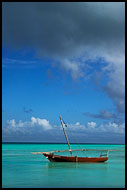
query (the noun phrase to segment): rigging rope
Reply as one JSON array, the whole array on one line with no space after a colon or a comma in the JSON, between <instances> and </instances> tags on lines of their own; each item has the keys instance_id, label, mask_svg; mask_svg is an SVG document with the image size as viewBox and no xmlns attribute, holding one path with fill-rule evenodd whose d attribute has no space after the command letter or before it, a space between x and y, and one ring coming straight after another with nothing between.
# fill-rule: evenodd
<instances>
[{"instance_id":1,"label":"rigging rope","mask_svg":"<svg viewBox=\"0 0 127 190\"><path fill-rule=\"evenodd\" d=\"M71 135L75 142L75 144L77 144L78 145L80 149L83 149L80 144L81 143L78 143L76 138L72 133L69 128L67 124L63 121L64 125L66 126L68 131ZM87 156L86 151L82 151L86 156Z\"/></svg>"}]
</instances>

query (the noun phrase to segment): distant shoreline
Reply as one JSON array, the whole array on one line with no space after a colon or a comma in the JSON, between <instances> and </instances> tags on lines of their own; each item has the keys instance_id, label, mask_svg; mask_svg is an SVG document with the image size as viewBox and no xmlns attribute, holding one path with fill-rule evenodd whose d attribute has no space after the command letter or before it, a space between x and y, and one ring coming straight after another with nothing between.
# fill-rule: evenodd
<instances>
[{"instance_id":1,"label":"distant shoreline","mask_svg":"<svg viewBox=\"0 0 127 190\"><path fill-rule=\"evenodd\" d=\"M68 143L58 142L2 142L2 144L66 144ZM94 144L99 145L126 145L124 144L110 143L70 143L73 144L89 144L93 145L91 144L96 145Z\"/></svg>"}]
</instances>

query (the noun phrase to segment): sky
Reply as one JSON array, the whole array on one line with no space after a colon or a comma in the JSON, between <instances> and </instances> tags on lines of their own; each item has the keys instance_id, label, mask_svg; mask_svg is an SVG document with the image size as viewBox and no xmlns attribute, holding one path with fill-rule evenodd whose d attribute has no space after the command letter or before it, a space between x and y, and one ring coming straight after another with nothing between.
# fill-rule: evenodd
<instances>
[{"instance_id":1,"label":"sky","mask_svg":"<svg viewBox=\"0 0 127 190\"><path fill-rule=\"evenodd\" d=\"M75 143L75 138L78 143L117 143L124 144L125 140L125 2L30 2L3 2L2 5L2 138L3 142L66 142L59 118L60 114L67 125L66 131L68 135L70 143Z\"/></svg>"}]
</instances>

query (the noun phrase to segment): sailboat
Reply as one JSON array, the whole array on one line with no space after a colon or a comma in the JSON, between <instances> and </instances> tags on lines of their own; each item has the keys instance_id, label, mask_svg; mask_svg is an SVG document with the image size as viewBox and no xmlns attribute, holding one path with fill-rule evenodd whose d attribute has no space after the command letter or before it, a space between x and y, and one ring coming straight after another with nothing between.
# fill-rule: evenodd
<instances>
[{"instance_id":1,"label":"sailboat","mask_svg":"<svg viewBox=\"0 0 127 190\"><path fill-rule=\"evenodd\" d=\"M107 150L85 149L71 149L71 147L66 133L65 128L66 125L61 116L60 115L60 119L64 134L69 148L68 150L59 150L47 152L33 152L33 154L42 154L51 162L104 162L108 160L108 152L111 151L117 151L115 150ZM75 156L73 154L74 151L101 151L101 153L99 157L85 157L87 156L83 157ZM70 154L70 156L55 155L55 153L62 153L65 152L69 152ZM102 154L103 151L107 153Z\"/></svg>"}]
</instances>

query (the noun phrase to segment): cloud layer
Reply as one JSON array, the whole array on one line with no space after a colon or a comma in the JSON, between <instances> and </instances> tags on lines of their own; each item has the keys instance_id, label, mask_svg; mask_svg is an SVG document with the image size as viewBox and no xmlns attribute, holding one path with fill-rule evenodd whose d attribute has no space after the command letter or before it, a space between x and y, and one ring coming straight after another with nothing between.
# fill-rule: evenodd
<instances>
[{"instance_id":1,"label":"cloud layer","mask_svg":"<svg viewBox=\"0 0 127 190\"><path fill-rule=\"evenodd\" d=\"M85 124L80 124L80 122L77 122L73 124L67 124L67 128L68 128L73 131L81 132L81 134L83 130L85 134L85 132L96 133L101 133L105 132L107 133L111 132L114 133L123 134L125 133L124 128L125 130L125 124L123 123L119 124L112 122L108 122L104 124L99 124L99 126L96 122L92 121ZM62 129L62 127L60 127L57 125L51 125L49 121L46 119L31 117L31 119L30 121L26 121L24 122L20 120L17 122L16 123L15 119L7 120L7 123L5 128L9 131L17 131L19 130L20 132L26 130L26 131L30 129L35 129L35 132L37 128L40 128L41 131L48 131L53 130L58 131ZM3 129L4 131L4 126Z\"/></svg>"},{"instance_id":2,"label":"cloud layer","mask_svg":"<svg viewBox=\"0 0 127 190\"><path fill-rule=\"evenodd\" d=\"M52 2L44 3L12 3L14 2L8 3L3 3L2 18L3 45L10 45L17 49L24 48L28 49L31 48L35 50L36 56L49 58L53 60L51 66L55 66L70 74L74 80L78 78L85 78L87 74L87 69L90 70L98 71L98 70L94 63L98 63L99 58L103 59L101 70L97 73L101 72L106 81L105 85L100 84L103 91L111 98L119 114L120 113L124 113L125 109L125 37L125 3L121 2L95 2L65 3L50 3Z\"/></svg>"},{"instance_id":3,"label":"cloud layer","mask_svg":"<svg viewBox=\"0 0 127 190\"><path fill-rule=\"evenodd\" d=\"M43 130L47 130L52 129L52 127L49 122L48 120L39 118L31 117L31 121L22 122L20 119L18 123L16 123L15 119L9 120L7 120L7 125L8 127L12 127L12 129L17 130L22 127L27 127L25 128L29 127L33 127L40 126Z\"/></svg>"},{"instance_id":4,"label":"cloud layer","mask_svg":"<svg viewBox=\"0 0 127 190\"><path fill-rule=\"evenodd\" d=\"M28 142L59 142L66 142L65 139L62 128L60 125L51 124L47 119L43 118L37 118L33 116L34 117L31 117L30 121L23 121L19 120L17 123L15 119L7 120L6 125L2 127L2 137L3 141L16 142ZM68 123L66 128L65 126L65 128L70 141L71 142L77 143L82 142L90 143L94 142L103 143L103 142L108 143L112 142L117 143L124 143L125 133L125 123L122 123L118 124L114 122L109 122L98 124L94 121L89 121L89 122L85 124L81 124L81 123L77 121L76 123Z\"/></svg>"},{"instance_id":5,"label":"cloud layer","mask_svg":"<svg viewBox=\"0 0 127 190\"><path fill-rule=\"evenodd\" d=\"M68 57L72 58L75 56L79 56L82 52L88 52L89 48L99 48L103 47L103 50L107 48L115 48L115 46L117 50L118 43L121 48L121 53L125 48L121 46L124 40L124 3L118 3L113 3L3 3L3 43L12 43L17 47L25 46L30 47L36 48L38 54L46 55L51 56L51 55L56 58L60 56L68 58ZM107 51L111 52L107 49Z\"/></svg>"},{"instance_id":6,"label":"cloud layer","mask_svg":"<svg viewBox=\"0 0 127 190\"><path fill-rule=\"evenodd\" d=\"M87 112L84 113L84 115L94 118L105 119L103 120L108 120L114 118L112 119L117 119L117 116L114 114L108 111L104 110L100 110L100 113L98 114L94 114Z\"/></svg>"}]
</instances>

